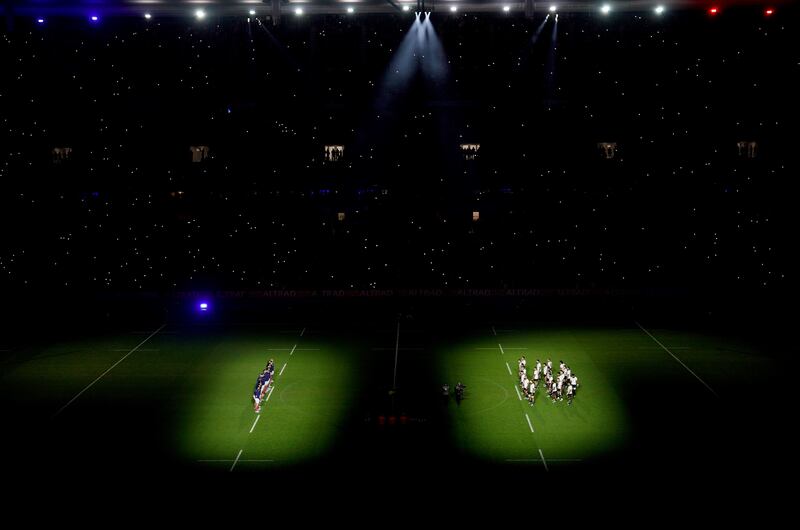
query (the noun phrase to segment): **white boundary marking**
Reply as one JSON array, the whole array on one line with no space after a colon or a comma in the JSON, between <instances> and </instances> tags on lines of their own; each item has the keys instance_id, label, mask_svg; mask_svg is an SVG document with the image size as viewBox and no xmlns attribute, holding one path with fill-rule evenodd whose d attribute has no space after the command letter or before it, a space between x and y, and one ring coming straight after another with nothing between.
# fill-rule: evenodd
<instances>
[{"instance_id":1,"label":"white boundary marking","mask_svg":"<svg viewBox=\"0 0 800 530\"><path fill-rule=\"evenodd\" d=\"M280 372L279 371L279 376L283 376L282 375L288 363L284 363L284 364Z\"/></svg>"},{"instance_id":2,"label":"white boundary marking","mask_svg":"<svg viewBox=\"0 0 800 530\"><path fill-rule=\"evenodd\" d=\"M511 350L528 350L531 348L519 347L502 347L499 343L498 345L504 350L506 349ZM478 347L473 349L477 350L493 350L496 348L492 347Z\"/></svg>"},{"instance_id":3,"label":"white boundary marking","mask_svg":"<svg viewBox=\"0 0 800 530\"><path fill-rule=\"evenodd\" d=\"M303 337L305 332L306 332L306 328L305 327L301 330L300 337Z\"/></svg>"},{"instance_id":4,"label":"white boundary marking","mask_svg":"<svg viewBox=\"0 0 800 530\"><path fill-rule=\"evenodd\" d=\"M210 463L233 462L233 460L229 459L201 459L196 462ZM275 460L269 459L239 459L238 462L275 462Z\"/></svg>"},{"instance_id":5,"label":"white boundary marking","mask_svg":"<svg viewBox=\"0 0 800 530\"><path fill-rule=\"evenodd\" d=\"M541 460L544 466L545 470L549 472L549 469L541 448L538 450L541 458Z\"/></svg>"},{"instance_id":6,"label":"white boundary marking","mask_svg":"<svg viewBox=\"0 0 800 530\"><path fill-rule=\"evenodd\" d=\"M250 433L252 433L256 426L261 415L257 415L253 424L249 432Z\"/></svg>"},{"instance_id":7,"label":"white boundary marking","mask_svg":"<svg viewBox=\"0 0 800 530\"><path fill-rule=\"evenodd\" d=\"M514 388L518 396L518 398L521 402L522 398L522 397L517 386L515 385L514 384Z\"/></svg>"},{"instance_id":8,"label":"white boundary marking","mask_svg":"<svg viewBox=\"0 0 800 530\"><path fill-rule=\"evenodd\" d=\"M503 348L501 344L498 343L499 348L502 355L503 354L504 356L504 352L505 353Z\"/></svg>"},{"instance_id":9,"label":"white boundary marking","mask_svg":"<svg viewBox=\"0 0 800 530\"><path fill-rule=\"evenodd\" d=\"M263 401L268 402L274 390L274 385L270 390L265 400Z\"/></svg>"},{"instance_id":10,"label":"white boundary marking","mask_svg":"<svg viewBox=\"0 0 800 530\"><path fill-rule=\"evenodd\" d=\"M298 344L295 344L292 348L289 354L291 357L296 349L297 345Z\"/></svg>"},{"instance_id":11,"label":"white boundary marking","mask_svg":"<svg viewBox=\"0 0 800 530\"><path fill-rule=\"evenodd\" d=\"M715 395L713 396L719 397L719 395L702 379L684 363L673 353L667 348L647 330L636 321L635 320L636 325L645 333L657 344L665 351L669 354L697 379L701 383L710 391Z\"/></svg>"},{"instance_id":12,"label":"white boundary marking","mask_svg":"<svg viewBox=\"0 0 800 530\"><path fill-rule=\"evenodd\" d=\"M528 423L530 429L532 433L535 433L535 431L532 423L527 413L525 413L525 416Z\"/></svg>"},{"instance_id":13,"label":"white boundary marking","mask_svg":"<svg viewBox=\"0 0 800 530\"><path fill-rule=\"evenodd\" d=\"M507 361L505 364L506 364L508 371L509 375L513 376L513 374L509 365Z\"/></svg>"},{"instance_id":14,"label":"white boundary marking","mask_svg":"<svg viewBox=\"0 0 800 530\"><path fill-rule=\"evenodd\" d=\"M235 469L234 468L238 462L243 452L243 448L242 450L241 448L229 471L231 472Z\"/></svg>"},{"instance_id":15,"label":"white boundary marking","mask_svg":"<svg viewBox=\"0 0 800 530\"><path fill-rule=\"evenodd\" d=\"M552 458L547 461L551 462L581 462L584 460L582 459L561 458L557 459ZM542 459L505 459L506 462L542 462Z\"/></svg>"},{"instance_id":16,"label":"white boundary marking","mask_svg":"<svg viewBox=\"0 0 800 530\"><path fill-rule=\"evenodd\" d=\"M491 329L494 336L498 335L497 334L495 327L496 326L491 326Z\"/></svg>"},{"instance_id":17,"label":"white boundary marking","mask_svg":"<svg viewBox=\"0 0 800 530\"><path fill-rule=\"evenodd\" d=\"M161 331L166 325L165 323L147 337L112 365L104 372L79 392L68 402L57 411L53 416L54 419L58 415L101 379L129 356L136 351L153 337Z\"/></svg>"}]
</instances>

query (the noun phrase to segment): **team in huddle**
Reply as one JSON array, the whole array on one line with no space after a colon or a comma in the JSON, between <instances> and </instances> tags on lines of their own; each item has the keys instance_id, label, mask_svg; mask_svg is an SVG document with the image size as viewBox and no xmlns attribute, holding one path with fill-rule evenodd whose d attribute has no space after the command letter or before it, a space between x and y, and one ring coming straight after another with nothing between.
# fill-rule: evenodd
<instances>
[{"instance_id":1,"label":"team in huddle","mask_svg":"<svg viewBox=\"0 0 800 530\"><path fill-rule=\"evenodd\" d=\"M553 402L562 401L566 397L569 405L571 405L579 385L577 377L562 360L559 364L559 370L557 374L553 375L552 362L549 358L544 365L537 359L533 372L532 380L528 377L526 357L522 356L518 361L520 384L525 398L533 405L535 401L539 383L543 382L545 390Z\"/></svg>"},{"instance_id":2,"label":"team in huddle","mask_svg":"<svg viewBox=\"0 0 800 530\"><path fill-rule=\"evenodd\" d=\"M270 359L265 368L259 375L253 392L254 408L255 412L259 413L261 409L261 402L266 395L273 381L273 376L275 368L274 360Z\"/></svg>"}]
</instances>

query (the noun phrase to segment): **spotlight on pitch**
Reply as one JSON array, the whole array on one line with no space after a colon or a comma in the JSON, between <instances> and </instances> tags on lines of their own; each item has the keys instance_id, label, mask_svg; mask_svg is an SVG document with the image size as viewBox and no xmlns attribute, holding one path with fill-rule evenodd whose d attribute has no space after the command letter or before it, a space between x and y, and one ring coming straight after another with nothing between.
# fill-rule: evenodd
<instances>
[{"instance_id":1,"label":"spotlight on pitch","mask_svg":"<svg viewBox=\"0 0 800 530\"><path fill-rule=\"evenodd\" d=\"M195 12L195 17L199 20L205 19L206 15L205 11L201 9L197 9Z\"/></svg>"},{"instance_id":2,"label":"spotlight on pitch","mask_svg":"<svg viewBox=\"0 0 800 530\"><path fill-rule=\"evenodd\" d=\"M295 9L294 12L296 16L300 16L303 15L304 11L302 8L299 7Z\"/></svg>"},{"instance_id":3,"label":"spotlight on pitch","mask_svg":"<svg viewBox=\"0 0 800 530\"><path fill-rule=\"evenodd\" d=\"M602 14L607 15L611 12L612 9L610 4L603 4L600 10Z\"/></svg>"},{"instance_id":4,"label":"spotlight on pitch","mask_svg":"<svg viewBox=\"0 0 800 530\"><path fill-rule=\"evenodd\" d=\"M661 15L665 12L665 7L662 5L658 5L654 8L654 12L655 14L660 16Z\"/></svg>"}]
</instances>

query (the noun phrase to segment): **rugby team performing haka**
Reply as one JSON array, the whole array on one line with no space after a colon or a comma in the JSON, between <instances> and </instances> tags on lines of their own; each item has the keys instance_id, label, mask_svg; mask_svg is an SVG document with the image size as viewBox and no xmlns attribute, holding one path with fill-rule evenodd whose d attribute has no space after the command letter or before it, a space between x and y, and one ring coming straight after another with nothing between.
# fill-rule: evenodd
<instances>
[{"instance_id":1,"label":"rugby team performing haka","mask_svg":"<svg viewBox=\"0 0 800 530\"><path fill-rule=\"evenodd\" d=\"M569 405L571 405L579 385L577 377L564 362L560 360L558 373L554 376L552 366L552 362L549 358L544 365L537 359L533 372L533 378L529 380L526 359L523 355L518 361L520 384L525 397L532 406L535 402L536 395L540 382L544 385L545 390L553 402L567 400Z\"/></svg>"},{"instance_id":2,"label":"rugby team performing haka","mask_svg":"<svg viewBox=\"0 0 800 530\"><path fill-rule=\"evenodd\" d=\"M266 395L273 381L273 376L275 368L275 364L273 359L270 359L265 368L259 375L253 392L254 408L255 412L259 413L261 409L261 402Z\"/></svg>"}]
</instances>

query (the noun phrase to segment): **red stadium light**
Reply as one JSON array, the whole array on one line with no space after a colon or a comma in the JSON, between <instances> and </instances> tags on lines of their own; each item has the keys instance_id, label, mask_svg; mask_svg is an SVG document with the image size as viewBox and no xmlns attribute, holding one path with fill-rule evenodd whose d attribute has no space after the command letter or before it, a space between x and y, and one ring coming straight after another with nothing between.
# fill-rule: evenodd
<instances>
[{"instance_id":1,"label":"red stadium light","mask_svg":"<svg viewBox=\"0 0 800 530\"><path fill-rule=\"evenodd\" d=\"M711 7L710 9L709 7L708 13L713 16L717 14L718 14L719 10L717 7Z\"/></svg>"},{"instance_id":2,"label":"red stadium light","mask_svg":"<svg viewBox=\"0 0 800 530\"><path fill-rule=\"evenodd\" d=\"M770 8L767 8L764 13L765 13L765 16L770 16L774 14L774 9Z\"/></svg>"}]
</instances>

